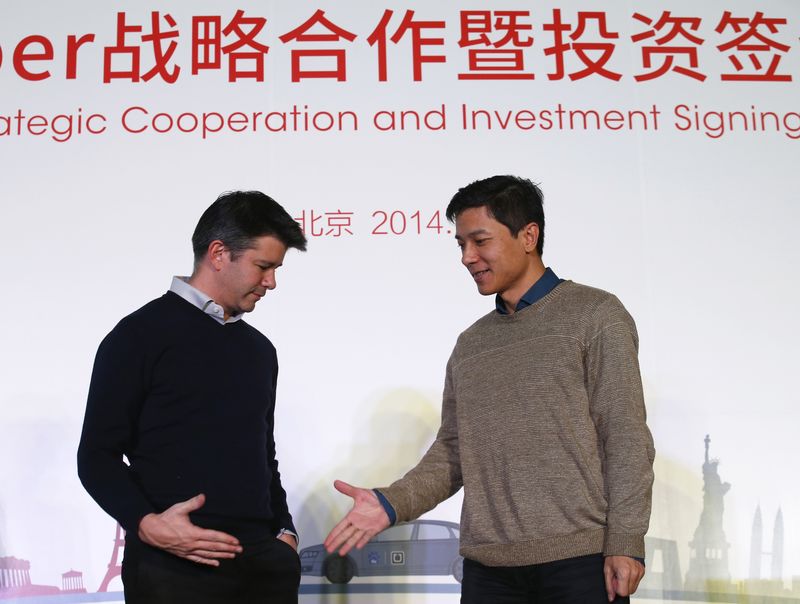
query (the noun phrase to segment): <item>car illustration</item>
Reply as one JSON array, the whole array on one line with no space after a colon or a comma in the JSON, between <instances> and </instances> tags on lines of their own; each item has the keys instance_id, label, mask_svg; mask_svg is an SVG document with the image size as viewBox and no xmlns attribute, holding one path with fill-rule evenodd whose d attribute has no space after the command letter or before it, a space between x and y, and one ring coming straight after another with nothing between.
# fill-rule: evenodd
<instances>
[{"instance_id":1,"label":"car illustration","mask_svg":"<svg viewBox=\"0 0 800 604\"><path fill-rule=\"evenodd\" d=\"M463 576L463 559L459 554L459 525L453 522L434 520L417 520L407 523L401 523L388 528L377 535L361 550L353 548L344 558L337 553L329 554L321 544L304 548L300 551L301 575L323 576L333 583L347 583L355 576L418 575L452 575L460 583Z\"/></svg>"}]
</instances>

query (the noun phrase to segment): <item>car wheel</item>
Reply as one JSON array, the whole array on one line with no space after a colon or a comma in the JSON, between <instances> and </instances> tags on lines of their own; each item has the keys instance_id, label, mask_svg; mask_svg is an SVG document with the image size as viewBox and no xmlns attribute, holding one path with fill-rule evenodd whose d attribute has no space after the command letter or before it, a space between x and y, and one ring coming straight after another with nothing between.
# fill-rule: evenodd
<instances>
[{"instance_id":1,"label":"car wheel","mask_svg":"<svg viewBox=\"0 0 800 604\"><path fill-rule=\"evenodd\" d=\"M324 569L324 575L331 583L340 584L347 583L352 579L355 574L356 567L352 559L348 556L343 557L337 554L331 554L326 559Z\"/></svg>"},{"instance_id":2,"label":"car wheel","mask_svg":"<svg viewBox=\"0 0 800 604\"><path fill-rule=\"evenodd\" d=\"M458 556L453 563L452 568L452 574L458 583L462 583L463 579L463 557Z\"/></svg>"}]
</instances>

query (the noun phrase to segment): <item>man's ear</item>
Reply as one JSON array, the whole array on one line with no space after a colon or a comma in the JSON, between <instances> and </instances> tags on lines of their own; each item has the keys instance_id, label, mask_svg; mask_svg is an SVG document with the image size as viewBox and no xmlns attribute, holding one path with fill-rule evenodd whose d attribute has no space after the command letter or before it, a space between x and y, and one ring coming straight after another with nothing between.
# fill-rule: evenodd
<instances>
[{"instance_id":1,"label":"man's ear","mask_svg":"<svg viewBox=\"0 0 800 604\"><path fill-rule=\"evenodd\" d=\"M207 257L212 267L216 270L221 270L224 260L224 254L228 251L224 243L220 240L214 240L209 244L207 252Z\"/></svg>"},{"instance_id":2,"label":"man's ear","mask_svg":"<svg viewBox=\"0 0 800 604\"><path fill-rule=\"evenodd\" d=\"M538 223L532 222L523 227L522 232L521 232L526 253L536 252L539 236L539 228Z\"/></svg>"}]
</instances>

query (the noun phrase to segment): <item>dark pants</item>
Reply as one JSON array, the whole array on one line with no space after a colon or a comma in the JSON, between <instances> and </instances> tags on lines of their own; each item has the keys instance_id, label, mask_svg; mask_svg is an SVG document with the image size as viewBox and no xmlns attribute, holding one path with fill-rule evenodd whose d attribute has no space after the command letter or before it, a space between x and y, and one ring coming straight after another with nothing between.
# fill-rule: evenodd
<instances>
[{"instance_id":1,"label":"dark pants","mask_svg":"<svg viewBox=\"0 0 800 604\"><path fill-rule=\"evenodd\" d=\"M217 568L192 562L132 540L126 543L122 574L126 604L297 604L300 568L298 555L291 546L275 538L249 546L244 546L244 551L232 560L222 560Z\"/></svg>"},{"instance_id":2,"label":"dark pants","mask_svg":"<svg viewBox=\"0 0 800 604\"><path fill-rule=\"evenodd\" d=\"M468 559L464 559L461 604L608 604L603 571L604 561L602 554L594 554L547 563L517 567L489 567ZM629 597L616 596L615 604L629 604Z\"/></svg>"}]
</instances>

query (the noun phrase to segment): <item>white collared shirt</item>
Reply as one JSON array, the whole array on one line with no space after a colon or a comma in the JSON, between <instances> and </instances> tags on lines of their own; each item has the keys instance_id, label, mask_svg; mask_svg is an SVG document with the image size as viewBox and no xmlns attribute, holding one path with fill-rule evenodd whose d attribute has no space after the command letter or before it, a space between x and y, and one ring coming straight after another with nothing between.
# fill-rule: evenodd
<instances>
[{"instance_id":1,"label":"white collared shirt","mask_svg":"<svg viewBox=\"0 0 800 604\"><path fill-rule=\"evenodd\" d=\"M235 322L241 319L244 313L240 313L232 316L225 320L225 313L224 309L205 293L199 290L188 283L189 277L183 276L174 276L169 290L187 301L198 308L221 324L226 324Z\"/></svg>"}]
</instances>

